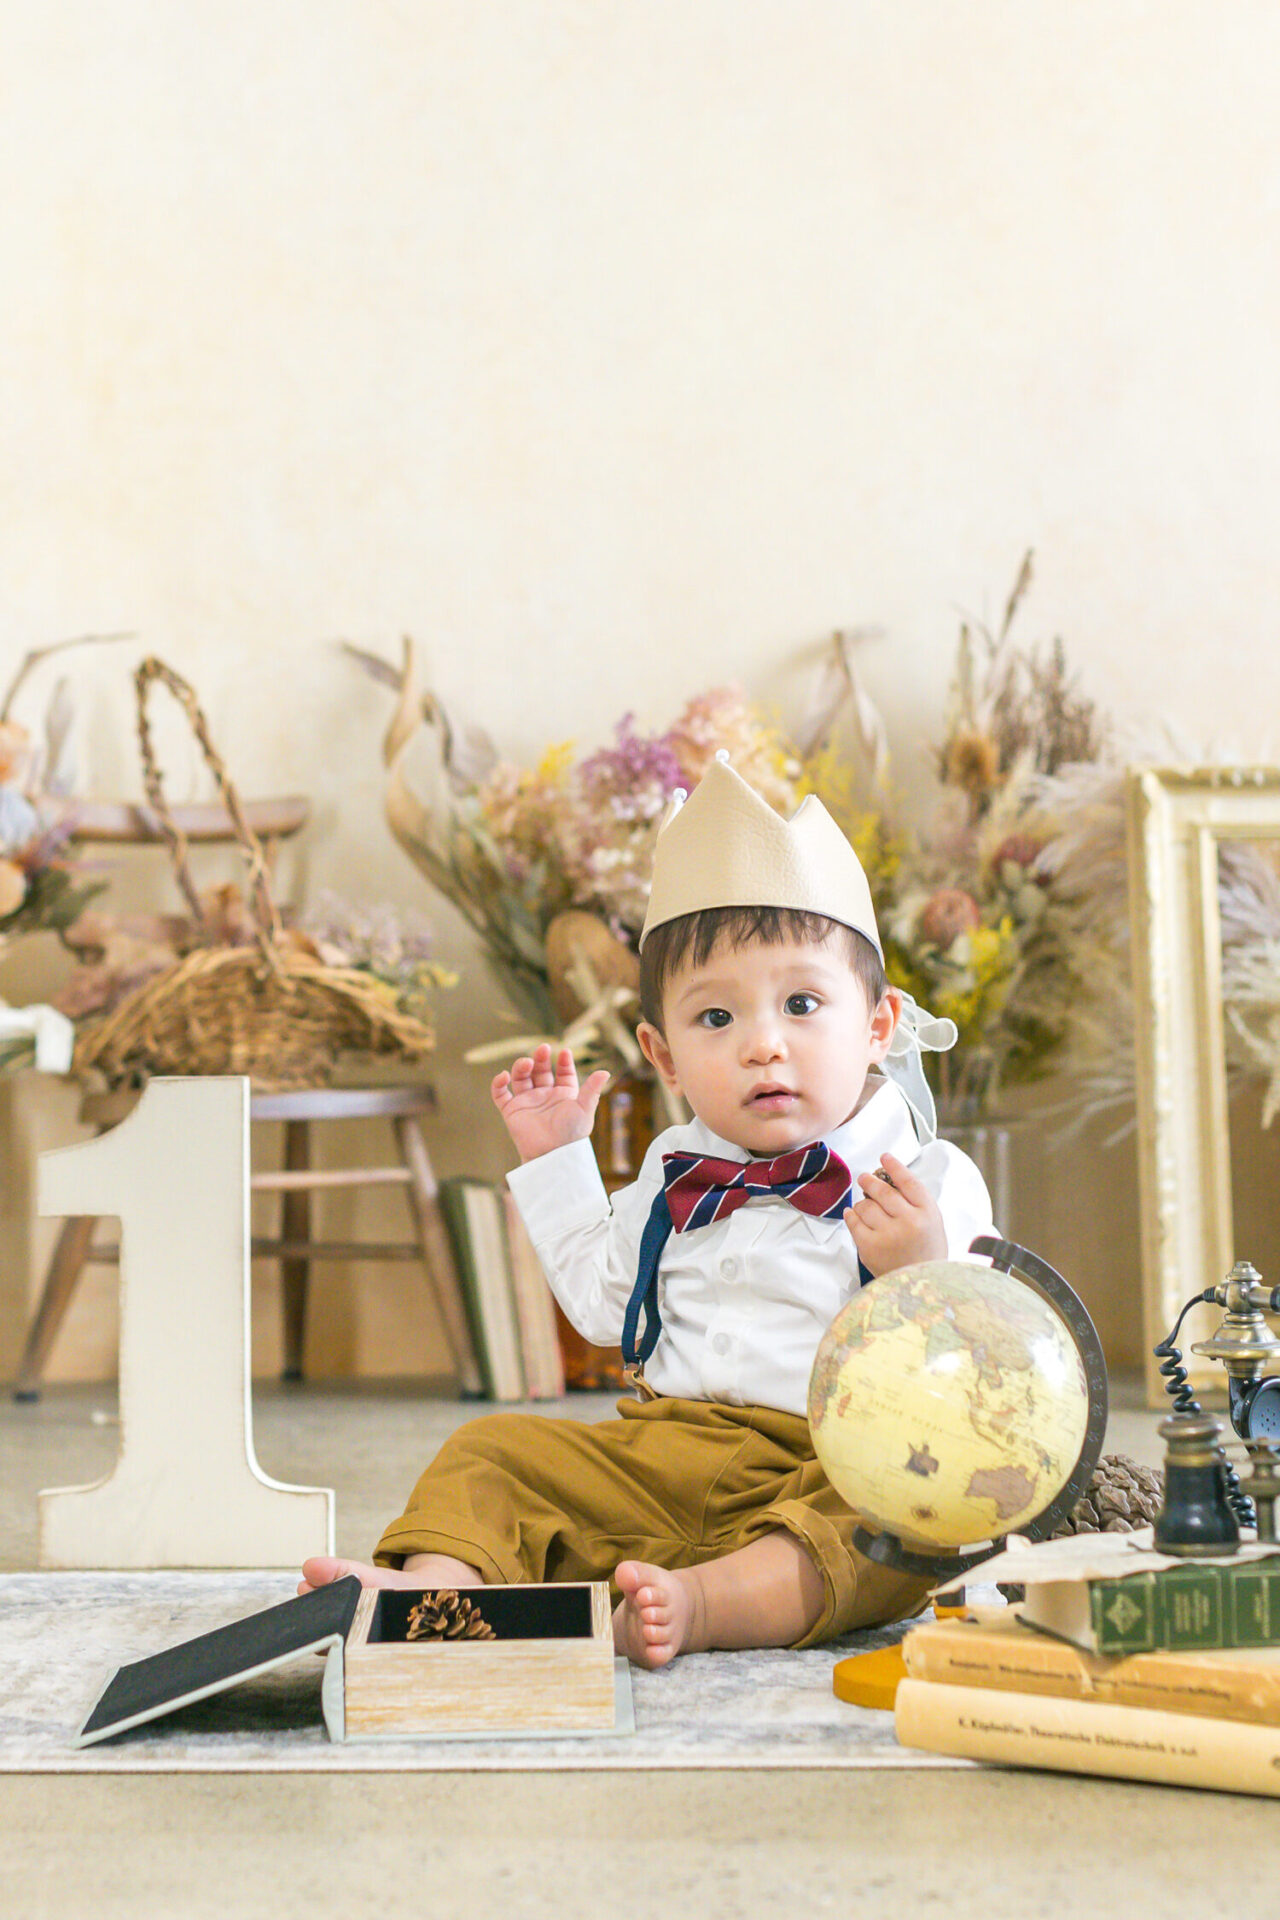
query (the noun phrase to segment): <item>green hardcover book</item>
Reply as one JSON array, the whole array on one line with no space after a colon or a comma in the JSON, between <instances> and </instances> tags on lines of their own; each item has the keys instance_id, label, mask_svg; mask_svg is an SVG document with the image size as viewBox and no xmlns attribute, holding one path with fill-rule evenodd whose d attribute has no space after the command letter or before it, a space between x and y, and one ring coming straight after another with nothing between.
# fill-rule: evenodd
<instances>
[{"instance_id":1,"label":"green hardcover book","mask_svg":"<svg viewBox=\"0 0 1280 1920\"><path fill-rule=\"evenodd\" d=\"M451 1244L464 1298L464 1304L481 1380L482 1394L491 1400L495 1397L492 1361L488 1350L479 1299L479 1289L474 1250L468 1225L464 1183L460 1178L446 1178L439 1183L439 1203Z\"/></svg>"},{"instance_id":2,"label":"green hardcover book","mask_svg":"<svg viewBox=\"0 0 1280 1920\"><path fill-rule=\"evenodd\" d=\"M484 1390L487 1396L502 1403L523 1400L526 1390L519 1341L519 1327L508 1259L505 1221L500 1194L492 1183L454 1175L440 1182L440 1202L461 1278Z\"/></svg>"},{"instance_id":3,"label":"green hardcover book","mask_svg":"<svg viewBox=\"0 0 1280 1920\"><path fill-rule=\"evenodd\" d=\"M1264 1646L1280 1641L1280 1558L1217 1564L1193 1563L1116 1578L1045 1582L1028 1585L1020 1613L1031 1624L1069 1640L1087 1650L1112 1656L1155 1651Z\"/></svg>"}]
</instances>

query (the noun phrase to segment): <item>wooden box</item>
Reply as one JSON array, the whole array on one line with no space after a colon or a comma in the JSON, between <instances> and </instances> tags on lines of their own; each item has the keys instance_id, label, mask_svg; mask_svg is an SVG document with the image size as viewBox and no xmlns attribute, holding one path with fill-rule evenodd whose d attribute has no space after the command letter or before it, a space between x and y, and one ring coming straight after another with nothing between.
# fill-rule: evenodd
<instances>
[{"instance_id":1,"label":"wooden box","mask_svg":"<svg viewBox=\"0 0 1280 1920\"><path fill-rule=\"evenodd\" d=\"M409 1612L430 1589L364 1589L343 1648L343 1733L345 1740L467 1732L505 1734L612 1730L615 1723L615 1660L607 1583L568 1584L492 1586L464 1590L494 1631L494 1639L408 1640Z\"/></svg>"}]
</instances>

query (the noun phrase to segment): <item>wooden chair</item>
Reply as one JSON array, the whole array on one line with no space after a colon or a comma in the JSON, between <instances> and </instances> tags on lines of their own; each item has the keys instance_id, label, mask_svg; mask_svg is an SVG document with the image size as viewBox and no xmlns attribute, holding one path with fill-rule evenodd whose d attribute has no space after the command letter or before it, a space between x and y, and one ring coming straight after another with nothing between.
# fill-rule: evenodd
<instances>
[{"instance_id":1,"label":"wooden chair","mask_svg":"<svg viewBox=\"0 0 1280 1920\"><path fill-rule=\"evenodd\" d=\"M421 1126L422 1117L437 1107L433 1088L420 1086L323 1087L251 1094L250 1123L284 1123L283 1169L251 1174L251 1189L282 1193L280 1234L253 1238L252 1254L280 1261L283 1295L285 1380L301 1380L310 1267L315 1260L414 1260L421 1263L432 1291L463 1396L478 1395L482 1389L454 1260L438 1201L437 1186ZM94 1244L95 1218L67 1219L57 1240L14 1383L15 1400L38 1400L45 1365L85 1265L118 1262L119 1248ZM411 1241L384 1243L315 1241L311 1236L310 1194L317 1189L398 1185L405 1188L415 1235ZM399 1154L394 1164L320 1168L313 1165L312 1124L335 1120L390 1123ZM73 805L76 840L101 844L159 844L163 838L159 820L150 807L128 803L90 802ZM309 816L305 799L290 798L246 803L244 812L270 859L278 841L297 832ZM220 804L172 808L175 825L189 842L220 843L236 839L230 817ZM100 1132L119 1123L136 1103L137 1093L127 1091L84 1094L80 1119Z\"/></svg>"}]
</instances>

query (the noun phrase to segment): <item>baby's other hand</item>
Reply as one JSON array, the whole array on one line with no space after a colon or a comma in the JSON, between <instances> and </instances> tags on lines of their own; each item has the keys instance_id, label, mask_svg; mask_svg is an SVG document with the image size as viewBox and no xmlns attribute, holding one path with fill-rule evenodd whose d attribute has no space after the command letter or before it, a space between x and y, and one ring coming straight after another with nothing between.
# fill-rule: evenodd
<instances>
[{"instance_id":1,"label":"baby's other hand","mask_svg":"<svg viewBox=\"0 0 1280 1920\"><path fill-rule=\"evenodd\" d=\"M596 1070L580 1086L571 1050L563 1047L554 1059L550 1044L542 1044L532 1056L517 1057L510 1071L500 1072L491 1082L491 1095L524 1162L590 1135L598 1099L611 1078L606 1070Z\"/></svg>"},{"instance_id":2,"label":"baby's other hand","mask_svg":"<svg viewBox=\"0 0 1280 1920\"><path fill-rule=\"evenodd\" d=\"M856 1179L863 1196L843 1215L863 1263L874 1277L917 1262L946 1258L948 1249L944 1224L935 1198L901 1161L886 1152L880 1160L884 1173L862 1174Z\"/></svg>"}]
</instances>

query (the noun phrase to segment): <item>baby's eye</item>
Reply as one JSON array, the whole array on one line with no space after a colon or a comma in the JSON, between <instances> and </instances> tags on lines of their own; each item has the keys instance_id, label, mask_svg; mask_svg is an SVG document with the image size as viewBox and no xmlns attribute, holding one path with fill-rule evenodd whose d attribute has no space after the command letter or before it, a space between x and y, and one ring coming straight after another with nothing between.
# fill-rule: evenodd
<instances>
[{"instance_id":1,"label":"baby's eye","mask_svg":"<svg viewBox=\"0 0 1280 1920\"><path fill-rule=\"evenodd\" d=\"M731 1023L732 1016L725 1008L711 1007L700 1013L697 1018L697 1023L713 1029L722 1029Z\"/></svg>"},{"instance_id":2,"label":"baby's eye","mask_svg":"<svg viewBox=\"0 0 1280 1920\"><path fill-rule=\"evenodd\" d=\"M785 1003L785 1010L788 1015L800 1016L809 1014L816 1010L820 1004L818 996L808 991L794 993L788 997Z\"/></svg>"}]
</instances>

